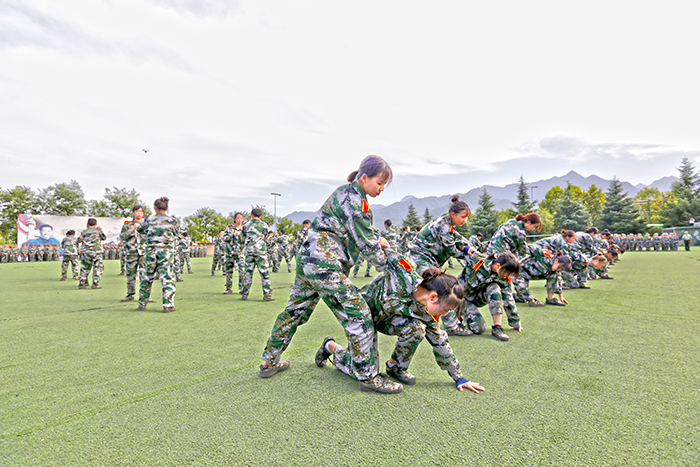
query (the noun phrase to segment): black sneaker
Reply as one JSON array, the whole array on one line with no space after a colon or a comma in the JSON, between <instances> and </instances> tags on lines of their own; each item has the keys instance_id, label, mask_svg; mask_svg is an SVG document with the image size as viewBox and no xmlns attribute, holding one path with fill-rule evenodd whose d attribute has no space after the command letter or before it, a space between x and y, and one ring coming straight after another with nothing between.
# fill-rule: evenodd
<instances>
[{"instance_id":1,"label":"black sneaker","mask_svg":"<svg viewBox=\"0 0 700 467\"><path fill-rule=\"evenodd\" d=\"M262 378L268 378L274 375L279 372L284 371L289 368L290 364L289 360L281 360L278 364L274 365L268 365L262 364L260 365L259 376Z\"/></svg>"},{"instance_id":2,"label":"black sneaker","mask_svg":"<svg viewBox=\"0 0 700 467\"><path fill-rule=\"evenodd\" d=\"M450 336L470 336L474 334L469 328L464 328L460 326L458 326L454 328L450 328L446 329L446 333Z\"/></svg>"},{"instance_id":3,"label":"black sneaker","mask_svg":"<svg viewBox=\"0 0 700 467\"><path fill-rule=\"evenodd\" d=\"M601 275L600 278L602 279L606 279L610 280L614 279L614 278L608 275Z\"/></svg>"},{"instance_id":4,"label":"black sneaker","mask_svg":"<svg viewBox=\"0 0 700 467\"><path fill-rule=\"evenodd\" d=\"M577 287L580 289L590 289L591 287L585 285L585 284L581 284Z\"/></svg>"},{"instance_id":5,"label":"black sneaker","mask_svg":"<svg viewBox=\"0 0 700 467\"><path fill-rule=\"evenodd\" d=\"M547 305L562 306L566 306L566 304L560 301L556 298L551 298L553 299L546 299L546 303Z\"/></svg>"},{"instance_id":6,"label":"black sneaker","mask_svg":"<svg viewBox=\"0 0 700 467\"><path fill-rule=\"evenodd\" d=\"M416 383L416 379L414 375L407 371L397 366L390 366L389 362L386 362L386 370L388 375L404 384L408 385L412 385Z\"/></svg>"},{"instance_id":7,"label":"black sneaker","mask_svg":"<svg viewBox=\"0 0 700 467\"><path fill-rule=\"evenodd\" d=\"M386 375L378 374L369 380L359 381L359 388L363 391L369 391L387 394L393 394L403 392L403 386L388 379L387 379Z\"/></svg>"},{"instance_id":8,"label":"black sneaker","mask_svg":"<svg viewBox=\"0 0 700 467\"><path fill-rule=\"evenodd\" d=\"M326 349L326 344L330 341L334 341L333 337L328 336L324 339L323 343L317 352L315 356L315 362L318 367L322 367L326 365L328 358L333 354Z\"/></svg>"},{"instance_id":9,"label":"black sneaker","mask_svg":"<svg viewBox=\"0 0 700 467\"><path fill-rule=\"evenodd\" d=\"M501 325L495 325L493 326L492 327L492 335L497 339L503 341L507 341L509 340L509 336L505 333Z\"/></svg>"}]
</instances>

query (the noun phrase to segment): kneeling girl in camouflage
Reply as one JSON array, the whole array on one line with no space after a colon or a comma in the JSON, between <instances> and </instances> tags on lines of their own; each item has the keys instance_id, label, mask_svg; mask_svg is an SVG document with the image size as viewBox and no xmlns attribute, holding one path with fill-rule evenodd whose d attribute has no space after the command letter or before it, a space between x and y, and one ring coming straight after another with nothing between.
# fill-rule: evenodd
<instances>
[{"instance_id":1,"label":"kneeling girl in camouflage","mask_svg":"<svg viewBox=\"0 0 700 467\"><path fill-rule=\"evenodd\" d=\"M349 345L351 375L359 381L360 389L388 393L400 392L404 387L378 374L377 354L374 349L374 326L371 312L361 293L349 278L350 271L361 252L376 266L382 266L387 262L382 247L388 247L386 240L377 236L372 226L372 215L366 198L378 196L392 177L392 171L388 164L378 156L368 156L362 162L358 171L352 172L348 178L349 183L335 190L319 210L309 229L307 239L301 246L297 256L296 273L286 308L277 318L262 356L264 361L260 368L260 376L266 378L289 368L289 361L280 359L281 354L286 350L298 326L306 323L321 299L325 302L345 330Z\"/></svg>"},{"instance_id":2,"label":"kneeling girl in camouflage","mask_svg":"<svg viewBox=\"0 0 700 467\"><path fill-rule=\"evenodd\" d=\"M447 334L439 326L438 317L459 306L463 297L463 288L455 277L444 272L439 268L433 267L423 270L422 277L416 271L414 262L389 249L385 249L387 260L386 271L360 290L371 310L376 332L399 337L390 359L386 363L387 374L405 384L410 385L415 384L416 378L408 372L408 368L418 346L424 337L431 345L436 362L442 370L446 370L460 391L466 388L477 393L484 390L482 386L463 377L458 361L449 344ZM337 369L347 374L351 374L351 359L348 351L335 343L332 337L327 337L316 356L316 364L321 368L330 357ZM375 333L374 342L374 351L378 356L377 338Z\"/></svg>"},{"instance_id":3,"label":"kneeling girl in camouflage","mask_svg":"<svg viewBox=\"0 0 700 467\"><path fill-rule=\"evenodd\" d=\"M492 335L503 342L509 340L509 336L505 334L501 325L502 316L505 311L509 325L520 333L523 329L511 289L511 282L520 272L520 265L514 254L509 252L503 252L494 257L493 255L483 259L472 257L467 258L467 264L458 278L465 291L463 306L457 311L450 311L443 318L448 334L460 335L481 334L486 331L486 325L478 308L488 305L493 319Z\"/></svg>"},{"instance_id":4,"label":"kneeling girl in camouflage","mask_svg":"<svg viewBox=\"0 0 700 467\"><path fill-rule=\"evenodd\" d=\"M521 268L519 276L513 282L516 299L529 303L541 303L532 296L529 286L529 282L533 280L546 280L547 297L545 303L549 305L564 306L569 303L563 297L559 271L571 270L571 259L559 250L555 256L549 255L541 258L527 257L520 263ZM558 294L558 299L553 296Z\"/></svg>"}]
</instances>

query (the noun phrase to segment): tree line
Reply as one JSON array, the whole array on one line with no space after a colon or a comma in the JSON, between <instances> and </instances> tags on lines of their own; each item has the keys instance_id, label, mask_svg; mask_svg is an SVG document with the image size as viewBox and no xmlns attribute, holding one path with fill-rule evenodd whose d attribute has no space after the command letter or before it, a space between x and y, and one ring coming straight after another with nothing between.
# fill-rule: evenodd
<instances>
[{"instance_id":1,"label":"tree line","mask_svg":"<svg viewBox=\"0 0 700 467\"><path fill-rule=\"evenodd\" d=\"M0 190L0 234L4 244L13 244L17 235L17 214L104 217L131 217L133 205L142 205L146 215L153 214L149 204L143 202L139 193L134 189L112 187L106 188L102 200L86 200L83 190L77 181L71 180L34 191L30 187L22 186ZM189 216L180 219L181 225L195 242L202 243L214 237L229 224L233 223L234 212L224 215L204 206ZM260 208L263 212L263 220L278 230L283 229L289 234L301 229L301 224L284 217L275 218L264 206L251 206L251 208ZM250 211L242 212L246 220L250 219Z\"/></svg>"},{"instance_id":2,"label":"tree line","mask_svg":"<svg viewBox=\"0 0 700 467\"><path fill-rule=\"evenodd\" d=\"M663 192L656 188L643 188L633 198L624 193L621 181L615 177L610 183L606 192L594 184L586 190L570 183L564 188L557 186L550 189L541 201L531 200L525 180L520 176L516 202L509 209L497 210L488 191L484 188L470 221L459 229L462 234L482 234L489 239L502 223L520 213L537 212L543 220L543 233L551 233L565 229L580 231L592 226L618 233L650 233L661 232L661 226L686 226L690 218L697 218L700 223L700 175L690 160L685 157L678 168L680 181L673 183L671 191ZM422 225L430 221L419 217L412 203L401 225L412 227Z\"/></svg>"}]
</instances>

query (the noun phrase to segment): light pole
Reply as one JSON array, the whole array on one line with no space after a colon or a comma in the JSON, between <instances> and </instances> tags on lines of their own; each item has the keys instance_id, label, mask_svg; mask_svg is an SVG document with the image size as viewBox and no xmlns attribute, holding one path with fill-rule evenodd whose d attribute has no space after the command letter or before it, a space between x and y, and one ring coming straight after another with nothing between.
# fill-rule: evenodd
<instances>
[{"instance_id":1,"label":"light pole","mask_svg":"<svg viewBox=\"0 0 700 467\"><path fill-rule=\"evenodd\" d=\"M531 184L530 188L531 192L531 203L534 210L534 189L539 187L537 186L532 186Z\"/></svg>"},{"instance_id":2,"label":"light pole","mask_svg":"<svg viewBox=\"0 0 700 467\"><path fill-rule=\"evenodd\" d=\"M280 193L276 193L272 192L271 195L273 195L274 205L274 216L276 220L276 198L281 195Z\"/></svg>"}]
</instances>

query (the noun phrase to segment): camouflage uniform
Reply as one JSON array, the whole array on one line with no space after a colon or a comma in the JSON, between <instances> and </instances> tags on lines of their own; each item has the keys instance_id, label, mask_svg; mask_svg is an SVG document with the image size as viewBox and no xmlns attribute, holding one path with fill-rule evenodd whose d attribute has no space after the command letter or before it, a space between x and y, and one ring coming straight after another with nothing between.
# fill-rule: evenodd
<instances>
[{"instance_id":1,"label":"camouflage uniform","mask_svg":"<svg viewBox=\"0 0 700 467\"><path fill-rule=\"evenodd\" d=\"M454 309L443 316L443 324L449 329L457 327L467 327L477 334L485 333L486 325L478 308L488 305L492 315L505 313L510 326L516 329L520 327L520 317L514 300L510 282L501 278L498 274L491 272L492 259L483 259L473 256L466 259L466 265L458 278L464 289L465 293L461 321Z\"/></svg>"},{"instance_id":2,"label":"camouflage uniform","mask_svg":"<svg viewBox=\"0 0 700 467\"><path fill-rule=\"evenodd\" d=\"M28 247L23 245L20 249L21 260L22 262L26 262L30 261L30 252Z\"/></svg>"},{"instance_id":3,"label":"camouflage uniform","mask_svg":"<svg viewBox=\"0 0 700 467\"><path fill-rule=\"evenodd\" d=\"M126 297L134 297L136 292L136 279L137 273L140 273L140 284L145 278L143 268L144 255L145 251L144 243L141 234L134 228L134 224L138 226L134 220L131 221L126 221L123 226L120 233L120 238L122 242L122 249L124 253L125 273L126 277L127 291Z\"/></svg>"},{"instance_id":4,"label":"camouflage uniform","mask_svg":"<svg viewBox=\"0 0 700 467\"><path fill-rule=\"evenodd\" d=\"M407 371L418 346L424 337L431 344L436 362L441 369L447 371L455 382L463 378L458 361L449 344L446 332L440 328L437 320L427 313L426 307L416 300L413 295L423 280L415 271L415 265L410 258L404 258L399 254L386 248L387 264L383 273L362 288L361 292L371 311L376 331L388 335L399 336L391 358L399 369ZM334 365L346 374L351 374L351 359L348 351L338 345L334 354ZM378 357L377 337L375 333L374 340L374 352Z\"/></svg>"},{"instance_id":5,"label":"camouflage uniform","mask_svg":"<svg viewBox=\"0 0 700 467\"><path fill-rule=\"evenodd\" d=\"M174 297L176 289L173 279L173 266L172 261L174 248L177 241L178 229L177 219L164 213L157 213L148 217L135 229L142 237L145 244L145 253L143 263L144 274L140 286L139 306L144 309L150 297L153 282L157 276L161 279L163 308L174 307Z\"/></svg>"},{"instance_id":6,"label":"camouflage uniform","mask_svg":"<svg viewBox=\"0 0 700 467\"><path fill-rule=\"evenodd\" d=\"M478 235L471 235L469 238L469 242L471 246L475 248L478 252L483 253L485 253L487 249L487 245L484 244L477 236Z\"/></svg>"},{"instance_id":7,"label":"camouflage uniform","mask_svg":"<svg viewBox=\"0 0 700 467\"><path fill-rule=\"evenodd\" d=\"M226 291L232 290L233 276L234 271L238 269L238 276L239 274L238 287L240 293L243 288L243 279L245 268L245 264L242 250L245 240L242 226L239 230L234 224L229 224L226 229L222 238L223 266L224 274L226 278L225 283Z\"/></svg>"},{"instance_id":8,"label":"camouflage uniform","mask_svg":"<svg viewBox=\"0 0 700 467\"><path fill-rule=\"evenodd\" d=\"M468 240L455 230L450 218L449 214L436 219L423 227L408 245L408 251L407 255L416 263L419 275L426 269L433 266L441 268L448 258L455 257L464 259L470 256L467 253L470 247Z\"/></svg>"},{"instance_id":9,"label":"camouflage uniform","mask_svg":"<svg viewBox=\"0 0 700 467\"><path fill-rule=\"evenodd\" d=\"M69 263L71 265L72 273L74 279L78 279L78 259L77 238L74 236L65 236L61 245L63 252L63 257L61 275L62 280L66 280Z\"/></svg>"},{"instance_id":10,"label":"camouflage uniform","mask_svg":"<svg viewBox=\"0 0 700 467\"><path fill-rule=\"evenodd\" d=\"M12 261L10 262L17 262L22 261L21 254L21 249L19 246L15 245L12 249Z\"/></svg>"},{"instance_id":11,"label":"camouflage uniform","mask_svg":"<svg viewBox=\"0 0 700 467\"><path fill-rule=\"evenodd\" d=\"M551 257L534 258L529 256L520 261L521 271L517 279L513 280L513 286L515 294L515 298L523 302L528 302L534 299L530 291L529 282L533 280L545 280L546 289L548 294L561 294L562 290L558 272L552 270L552 266L557 256L551 255Z\"/></svg>"},{"instance_id":12,"label":"camouflage uniform","mask_svg":"<svg viewBox=\"0 0 700 467\"><path fill-rule=\"evenodd\" d=\"M308 235L308 228L303 228L299 230L293 243L292 254L293 257L296 257L302 244L304 243Z\"/></svg>"},{"instance_id":13,"label":"camouflage uniform","mask_svg":"<svg viewBox=\"0 0 700 467\"><path fill-rule=\"evenodd\" d=\"M400 234L394 225L390 225L387 229L381 231L380 235L387 240L393 250L398 251L400 243Z\"/></svg>"},{"instance_id":14,"label":"camouflage uniform","mask_svg":"<svg viewBox=\"0 0 700 467\"><path fill-rule=\"evenodd\" d=\"M355 264L353 270L353 277L355 277L356 278L359 271L362 265L362 263L366 261L367 266L366 271L364 277L372 277L371 274L371 263L365 259L364 255L361 254Z\"/></svg>"},{"instance_id":15,"label":"camouflage uniform","mask_svg":"<svg viewBox=\"0 0 700 467\"><path fill-rule=\"evenodd\" d=\"M348 349L351 356L350 375L361 381L373 378L378 374L377 356L374 350L374 326L371 312L361 293L347 277L354 263L362 251L377 266L385 265L386 259L372 228L372 216L364 191L354 181L335 190L320 209L310 227L307 239L301 247L297 256L296 275L285 310L278 316L262 356L263 360L269 364L278 364L281 355L289 344L298 326L307 322L321 298L334 314L344 329L349 342Z\"/></svg>"},{"instance_id":16,"label":"camouflage uniform","mask_svg":"<svg viewBox=\"0 0 700 467\"><path fill-rule=\"evenodd\" d=\"M491 239L487 248L486 253L488 255L504 252L512 252L519 260L527 256L543 257L543 253L542 249L536 245L527 243L527 234L523 222L513 219L509 219L500 226Z\"/></svg>"},{"instance_id":17,"label":"camouflage uniform","mask_svg":"<svg viewBox=\"0 0 700 467\"><path fill-rule=\"evenodd\" d=\"M77 243L80 249L81 268L79 282L79 287L86 287L89 273L93 268L93 286L98 286L103 270L103 247L101 242L106 240L106 236L102 230L96 226L92 226L82 231Z\"/></svg>"},{"instance_id":18,"label":"camouflage uniform","mask_svg":"<svg viewBox=\"0 0 700 467\"><path fill-rule=\"evenodd\" d=\"M276 239L273 233L269 232L268 233L265 238L265 242L267 257L268 259L267 263L268 269L274 272L278 272L278 270L274 267L278 260L278 253Z\"/></svg>"},{"instance_id":19,"label":"camouflage uniform","mask_svg":"<svg viewBox=\"0 0 700 467\"><path fill-rule=\"evenodd\" d=\"M244 252L245 256L245 270L242 280L241 295L246 298L249 294L252 283L255 268L257 267L262 281L263 297L271 297L272 290L269 273L268 265L267 248L265 240L269 230L269 226L263 221L257 218L253 218L243 225L243 229L245 240Z\"/></svg>"},{"instance_id":20,"label":"camouflage uniform","mask_svg":"<svg viewBox=\"0 0 700 467\"><path fill-rule=\"evenodd\" d=\"M215 275L216 269L223 269L222 264L223 255L222 254L222 240L217 236L214 241L214 248L212 260L211 276Z\"/></svg>"},{"instance_id":21,"label":"camouflage uniform","mask_svg":"<svg viewBox=\"0 0 700 467\"><path fill-rule=\"evenodd\" d=\"M183 236L181 235L178 242L178 245L180 253L181 263L181 267L180 271L182 272L185 264L187 265L188 274L192 274L192 270L190 258L190 248L192 244L192 239L188 236Z\"/></svg>"},{"instance_id":22,"label":"camouflage uniform","mask_svg":"<svg viewBox=\"0 0 700 467\"><path fill-rule=\"evenodd\" d=\"M278 271L283 257L287 264L288 272L292 273L291 272L290 240L286 234L280 234L276 240L277 251L277 255L275 259L274 272Z\"/></svg>"},{"instance_id":23,"label":"camouflage uniform","mask_svg":"<svg viewBox=\"0 0 700 467\"><path fill-rule=\"evenodd\" d=\"M400 251L403 253L407 254L408 252L408 246L413 239L415 235L415 233L410 230L408 231L403 231L400 237L399 244L400 242Z\"/></svg>"}]
</instances>

